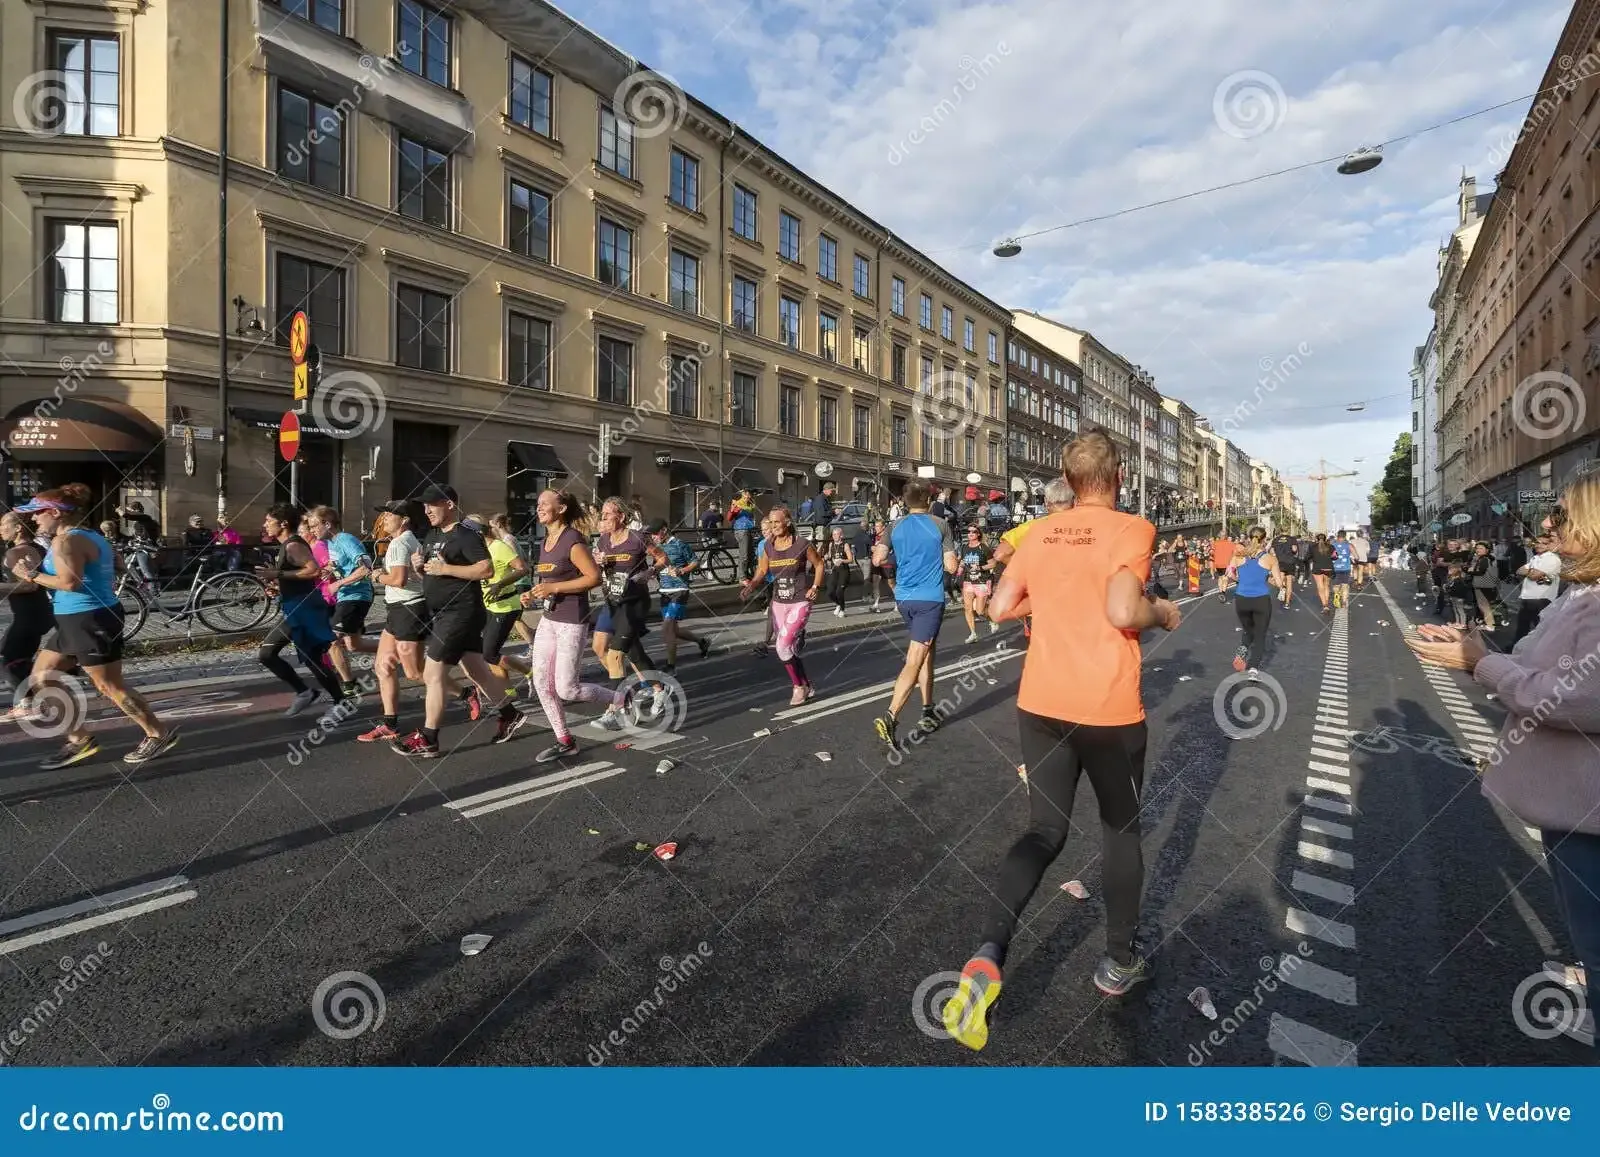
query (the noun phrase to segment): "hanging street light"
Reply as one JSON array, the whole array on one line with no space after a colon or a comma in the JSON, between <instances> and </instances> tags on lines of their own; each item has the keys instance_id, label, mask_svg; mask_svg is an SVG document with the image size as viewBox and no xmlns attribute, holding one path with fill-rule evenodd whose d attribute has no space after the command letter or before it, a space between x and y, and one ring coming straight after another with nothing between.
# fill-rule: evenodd
<instances>
[{"instance_id":1,"label":"hanging street light","mask_svg":"<svg viewBox=\"0 0 1600 1157\"><path fill-rule=\"evenodd\" d=\"M1014 238L1007 238L997 243L993 249L993 255L1002 258L1010 258L1019 255L1022 249L1019 241Z\"/></svg>"},{"instance_id":2,"label":"hanging street light","mask_svg":"<svg viewBox=\"0 0 1600 1157\"><path fill-rule=\"evenodd\" d=\"M1381 164L1383 159L1381 147L1361 147L1347 154L1337 168L1337 172L1343 175L1355 175L1367 172Z\"/></svg>"}]
</instances>

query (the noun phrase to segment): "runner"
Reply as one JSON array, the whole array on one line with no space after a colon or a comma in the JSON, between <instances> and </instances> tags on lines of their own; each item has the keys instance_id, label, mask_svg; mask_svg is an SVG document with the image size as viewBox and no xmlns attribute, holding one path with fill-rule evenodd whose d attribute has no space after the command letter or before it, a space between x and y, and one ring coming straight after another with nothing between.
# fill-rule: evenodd
<instances>
[{"instance_id":1,"label":"runner","mask_svg":"<svg viewBox=\"0 0 1600 1157\"><path fill-rule=\"evenodd\" d=\"M589 549L586 521L582 505L572 493L545 490L537 498L536 516L546 532L537 557L535 585L520 597L525 609L543 610L534 634L532 684L556 741L535 756L536 762L549 762L576 754L579 748L567 724L564 704L581 701L607 703L609 712L618 702L611 688L581 682L581 670L588 592L601 584L600 570Z\"/></svg>"},{"instance_id":2,"label":"runner","mask_svg":"<svg viewBox=\"0 0 1600 1157\"><path fill-rule=\"evenodd\" d=\"M663 697L655 703L654 714L658 715L667 708L666 687L643 678L655 665L642 646L650 595L648 583L651 574L650 549L641 533L627 529L629 515L621 499L609 499L601 506L601 530L594 558L600 570L605 603L596 620L595 635L597 648L603 638L606 652L602 657L609 675L618 682L617 691L627 696L627 668L631 665L637 681L632 697L641 708L650 703L657 690ZM622 700L607 709L597 723L608 730L621 730L625 723Z\"/></svg>"},{"instance_id":3,"label":"runner","mask_svg":"<svg viewBox=\"0 0 1600 1157\"><path fill-rule=\"evenodd\" d=\"M1175 537L1169 548L1175 574L1177 588L1181 591L1189 593L1197 593L1191 590L1188 573L1189 567L1190 549L1184 536L1180 534Z\"/></svg>"},{"instance_id":4,"label":"runner","mask_svg":"<svg viewBox=\"0 0 1600 1157\"><path fill-rule=\"evenodd\" d=\"M1294 539L1289 534L1279 534L1273 546L1280 581L1279 602L1287 609L1293 609L1292 600L1294 582L1299 565L1297 546Z\"/></svg>"},{"instance_id":5,"label":"runner","mask_svg":"<svg viewBox=\"0 0 1600 1157\"><path fill-rule=\"evenodd\" d=\"M479 530L494 568L492 576L480 582L480 591L486 618L482 639L482 653L484 660L497 675L508 682L506 697L515 699L515 691L509 672L514 670L525 676L532 672L529 660L503 655L503 649L522 618L523 610L517 585L527 573L527 565L513 542L507 541L495 524L497 518L504 525L507 517L503 514L487 518L474 515L463 521Z\"/></svg>"},{"instance_id":6,"label":"runner","mask_svg":"<svg viewBox=\"0 0 1600 1157\"><path fill-rule=\"evenodd\" d=\"M1225 536L1219 536L1211 542L1211 559L1216 586L1219 596L1219 601L1225 605L1228 601L1229 578L1228 573L1236 548L1234 542Z\"/></svg>"},{"instance_id":7,"label":"runner","mask_svg":"<svg viewBox=\"0 0 1600 1157\"><path fill-rule=\"evenodd\" d=\"M393 741L400 738L398 718L399 670L411 681L423 682L425 670L424 645L428 622L421 574L412 569L412 557L421 553L421 544L416 533L422 520L410 502L392 502L379 507L374 533L381 540L387 540L382 567L374 576L376 583L383 588L386 615L374 663L374 675L378 685L382 715L377 725L357 737L359 742Z\"/></svg>"},{"instance_id":8,"label":"runner","mask_svg":"<svg viewBox=\"0 0 1600 1157\"><path fill-rule=\"evenodd\" d=\"M1038 519L1031 519L1013 527L1002 535L1000 543L995 547L994 560L998 568L1002 570ZM1071 487L1064 478L1057 478L1046 484L1043 494L1046 512L1053 513L1072 508L1074 497ZM1025 640L1031 637L1031 619L1025 616L1022 621Z\"/></svg>"},{"instance_id":9,"label":"runner","mask_svg":"<svg viewBox=\"0 0 1600 1157\"><path fill-rule=\"evenodd\" d=\"M829 595L835 602L835 617L844 617L846 596L851 570L855 566L856 560L852 547L844 541L844 532L842 528L835 527L825 548L823 556L826 568Z\"/></svg>"},{"instance_id":10,"label":"runner","mask_svg":"<svg viewBox=\"0 0 1600 1157\"><path fill-rule=\"evenodd\" d=\"M984 543L982 534L976 525L967 530L966 543L959 556L964 613L969 630L965 643L971 644L978 640L976 617L984 615L990 594L996 566L995 551ZM990 621L991 635L999 631L999 622Z\"/></svg>"},{"instance_id":11,"label":"runner","mask_svg":"<svg viewBox=\"0 0 1600 1157\"><path fill-rule=\"evenodd\" d=\"M695 644L702 658L710 654L711 648L710 640L693 632L682 626L688 610L690 576L700 567L693 548L672 533L666 519L656 518L646 528L651 540L651 554L656 569L661 600L662 632L666 661L660 670L667 675L675 674L677 651L680 640Z\"/></svg>"},{"instance_id":12,"label":"runner","mask_svg":"<svg viewBox=\"0 0 1600 1157\"><path fill-rule=\"evenodd\" d=\"M348 655L352 653L375 653L379 644L364 639L364 625L374 599L372 582L373 561L359 539L342 530L339 512L330 506L317 506L306 515L312 533L323 543L327 558L323 576L325 593L333 598L332 624L336 639L328 655L342 684L344 697L359 695L359 687L353 677Z\"/></svg>"},{"instance_id":13,"label":"runner","mask_svg":"<svg viewBox=\"0 0 1600 1157\"><path fill-rule=\"evenodd\" d=\"M823 561L808 541L797 534L785 506L775 506L768 514L771 535L754 575L741 584L741 597L748 598L752 587L769 575L773 577L770 612L778 657L783 663L792 683L791 706L798 706L816 695L799 654L809 613L823 583Z\"/></svg>"},{"instance_id":14,"label":"runner","mask_svg":"<svg viewBox=\"0 0 1600 1157\"><path fill-rule=\"evenodd\" d=\"M880 518L874 524L872 547L869 557L870 573L873 597L872 612L878 612L881 608L882 587L887 586L892 601L894 597L896 564L889 541L889 524ZM878 561L880 544L885 547L882 564Z\"/></svg>"},{"instance_id":15,"label":"runner","mask_svg":"<svg viewBox=\"0 0 1600 1157\"><path fill-rule=\"evenodd\" d=\"M511 528L509 514L497 513L488 520L488 526L495 540L509 547L516 561L508 565L516 572L517 579L508 593L518 598L520 607L520 594L525 591L529 573L529 565L522 548ZM512 658L506 665L531 677L531 650L533 635L520 613L512 623L512 634L530 647L528 658Z\"/></svg>"},{"instance_id":16,"label":"runner","mask_svg":"<svg viewBox=\"0 0 1600 1157\"><path fill-rule=\"evenodd\" d=\"M875 547L874 558L883 558L891 551L897 561L896 603L910 635L905 663L897 679L887 713L873 721L877 736L890 747L896 746L898 718L914 687L920 690L923 710L917 729L926 736L940 727L933 691L937 641L944 614L946 580L959 568L948 523L929 514L929 486L918 479L907 483L903 495L909 511L892 529L889 544Z\"/></svg>"},{"instance_id":17,"label":"runner","mask_svg":"<svg viewBox=\"0 0 1600 1157\"><path fill-rule=\"evenodd\" d=\"M1325 533L1318 533L1313 543L1309 560L1312 575L1322 611L1327 614L1330 610L1330 588L1333 572L1333 549Z\"/></svg>"},{"instance_id":18,"label":"runner","mask_svg":"<svg viewBox=\"0 0 1600 1157\"><path fill-rule=\"evenodd\" d=\"M283 615L264 638L258 650L258 662L296 693L284 715L297 716L323 696L336 703L344 694L328 654L335 640L331 609L319 586L325 575L308 542L293 530L300 525L316 526L314 519L300 517L297 509L287 503L270 506L262 524L264 537L281 545L275 566L256 568L258 577L277 584ZM302 664L311 672L323 690L310 689L280 653L292 643Z\"/></svg>"},{"instance_id":19,"label":"runner","mask_svg":"<svg viewBox=\"0 0 1600 1157\"><path fill-rule=\"evenodd\" d=\"M1043 518L1044 529L1027 537L1001 580L990 606L991 617L1003 621L1033 613L1035 638L1025 660L1018 700L1018 725L1028 784L1031 825L1005 857L978 952L965 966L957 994L942 1010L946 1030L967 1047L982 1050L988 1039L988 1013L999 996L1007 949L1020 917L1046 871L1066 845L1079 778L1086 773L1097 798L1102 826L1107 954L1094 972L1093 983L1106 996L1121 996L1150 977L1150 967L1136 943L1144 870L1140 834L1140 812L1147 734L1140 687L1140 632L1158 626L1170 632L1180 624L1176 605L1144 596L1155 529L1148 521L1115 510L1122 474L1114 441L1099 429L1073 439L1063 452L1066 476L1077 496L1075 508Z\"/></svg>"},{"instance_id":20,"label":"runner","mask_svg":"<svg viewBox=\"0 0 1600 1157\"><path fill-rule=\"evenodd\" d=\"M1248 670L1250 681L1256 681L1264 659L1272 614L1272 589L1282 586L1285 580L1276 555L1268 547L1264 528L1257 526L1249 531L1248 542L1242 549L1236 563L1236 613L1243 630L1243 637L1233 664L1236 671Z\"/></svg>"},{"instance_id":21,"label":"runner","mask_svg":"<svg viewBox=\"0 0 1600 1157\"><path fill-rule=\"evenodd\" d=\"M775 622L770 612L772 589L774 574L768 571L762 589L765 602L762 609L765 613L765 632L764 641L753 646L753 654L759 657L765 657L773 644L775 636ZM764 515L759 525L759 537L755 549L755 555L758 565L766 550L772 531L772 525Z\"/></svg>"},{"instance_id":22,"label":"runner","mask_svg":"<svg viewBox=\"0 0 1600 1157\"><path fill-rule=\"evenodd\" d=\"M46 684L75 663L84 668L97 690L145 732L144 740L122 758L126 764L141 765L171 750L179 742L179 729L160 720L142 696L124 683L122 671L124 613L114 591L114 557L112 548L98 532L84 529L79 524L91 505L92 492L82 483L74 483L41 492L14 512L35 515L40 534L51 535L51 548L37 568L23 559L11 571L17 581L50 590L55 625L42 643L28 681L33 688ZM100 747L78 719L60 752L40 763L42 770L60 769L94 756Z\"/></svg>"},{"instance_id":23,"label":"runner","mask_svg":"<svg viewBox=\"0 0 1600 1157\"><path fill-rule=\"evenodd\" d=\"M510 739L526 720L515 704L505 699L506 681L490 668L480 652L487 618L477 584L493 575L494 567L482 534L461 524L456 492L449 486L429 485L421 496L430 529L411 565L423 574L423 590L429 621L424 678L426 689L424 727L391 744L396 752L410 757L435 758L440 754L439 735L447 705L449 668L459 665L478 691L482 704L500 704L497 730L492 742L503 743Z\"/></svg>"},{"instance_id":24,"label":"runner","mask_svg":"<svg viewBox=\"0 0 1600 1157\"><path fill-rule=\"evenodd\" d=\"M1332 561L1333 606L1337 609L1348 605L1353 561L1353 552L1345 531L1340 529L1331 547Z\"/></svg>"},{"instance_id":25,"label":"runner","mask_svg":"<svg viewBox=\"0 0 1600 1157\"><path fill-rule=\"evenodd\" d=\"M1296 554L1298 565L1298 578L1305 583L1310 583L1312 579L1312 571L1311 560L1313 548L1313 540L1309 534L1304 534L1299 540Z\"/></svg>"},{"instance_id":26,"label":"runner","mask_svg":"<svg viewBox=\"0 0 1600 1157\"><path fill-rule=\"evenodd\" d=\"M14 694L20 691L9 717L20 718L30 714L27 681L41 644L54 627L51 592L35 584L19 580L1 584L11 612L11 620L0 643L0 655L5 683ZM27 517L12 511L0 518L0 538L6 545L4 563L6 575L14 575L19 566L30 572L41 568L46 552L36 540L34 528Z\"/></svg>"}]
</instances>

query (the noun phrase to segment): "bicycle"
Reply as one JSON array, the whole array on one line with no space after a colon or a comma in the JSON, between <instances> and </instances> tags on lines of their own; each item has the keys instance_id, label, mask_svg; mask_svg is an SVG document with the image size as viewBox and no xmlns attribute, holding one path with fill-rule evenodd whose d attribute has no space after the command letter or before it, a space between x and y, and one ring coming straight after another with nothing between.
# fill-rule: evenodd
<instances>
[{"instance_id":1,"label":"bicycle","mask_svg":"<svg viewBox=\"0 0 1600 1157\"><path fill-rule=\"evenodd\" d=\"M123 639L131 640L141 631L153 610L159 613L168 627L185 623L192 638L195 620L207 630L220 634L249 631L263 624L273 612L276 604L263 581L246 570L227 570L207 576L197 563L181 608L170 612L159 600L166 590L144 582L131 571L123 571L114 590L124 613Z\"/></svg>"},{"instance_id":2,"label":"bicycle","mask_svg":"<svg viewBox=\"0 0 1600 1157\"><path fill-rule=\"evenodd\" d=\"M733 554L718 540L703 540L701 545L695 552L696 569L691 572L691 581L708 579L715 584L727 585L737 581L738 568Z\"/></svg>"}]
</instances>

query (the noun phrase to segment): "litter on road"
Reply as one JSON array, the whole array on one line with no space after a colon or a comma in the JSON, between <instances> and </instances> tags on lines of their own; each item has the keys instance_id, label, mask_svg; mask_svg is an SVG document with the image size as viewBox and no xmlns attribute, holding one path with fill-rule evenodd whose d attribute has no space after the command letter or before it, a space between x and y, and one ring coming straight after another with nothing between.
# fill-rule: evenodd
<instances>
[{"instance_id":1,"label":"litter on road","mask_svg":"<svg viewBox=\"0 0 1600 1157\"><path fill-rule=\"evenodd\" d=\"M1086 887L1078 880L1069 880L1061 885L1061 890L1078 900L1082 901L1089 899L1089 893Z\"/></svg>"},{"instance_id":2,"label":"litter on road","mask_svg":"<svg viewBox=\"0 0 1600 1157\"><path fill-rule=\"evenodd\" d=\"M677 853L677 843L669 841L662 844L654 849L654 854L659 861L666 862L672 860Z\"/></svg>"},{"instance_id":3,"label":"litter on road","mask_svg":"<svg viewBox=\"0 0 1600 1157\"><path fill-rule=\"evenodd\" d=\"M1194 1007L1209 1019L1216 1020L1218 1015L1209 993L1204 987L1198 987L1189 994L1189 1001Z\"/></svg>"},{"instance_id":4,"label":"litter on road","mask_svg":"<svg viewBox=\"0 0 1600 1157\"><path fill-rule=\"evenodd\" d=\"M664 758L658 762L654 773L659 776L665 775L674 769L677 765L675 761L668 758Z\"/></svg>"},{"instance_id":5,"label":"litter on road","mask_svg":"<svg viewBox=\"0 0 1600 1157\"><path fill-rule=\"evenodd\" d=\"M1186 675L1180 675L1178 681L1182 682L1187 681L1191 681L1194 676Z\"/></svg>"},{"instance_id":6,"label":"litter on road","mask_svg":"<svg viewBox=\"0 0 1600 1157\"><path fill-rule=\"evenodd\" d=\"M757 738L770 736L772 733L770 728L765 728L753 732L751 736Z\"/></svg>"},{"instance_id":7,"label":"litter on road","mask_svg":"<svg viewBox=\"0 0 1600 1157\"><path fill-rule=\"evenodd\" d=\"M818 760L822 762L831 762L832 757L830 752L818 752L814 754Z\"/></svg>"},{"instance_id":8,"label":"litter on road","mask_svg":"<svg viewBox=\"0 0 1600 1157\"><path fill-rule=\"evenodd\" d=\"M462 938L460 945L460 952L466 956L474 956L482 952L492 941L493 937L487 934L468 934Z\"/></svg>"}]
</instances>

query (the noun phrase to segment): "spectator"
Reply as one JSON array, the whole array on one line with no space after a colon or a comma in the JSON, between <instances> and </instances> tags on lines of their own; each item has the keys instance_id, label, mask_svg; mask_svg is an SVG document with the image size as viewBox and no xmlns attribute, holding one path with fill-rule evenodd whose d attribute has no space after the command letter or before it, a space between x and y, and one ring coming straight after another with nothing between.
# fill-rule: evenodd
<instances>
[{"instance_id":1,"label":"spectator","mask_svg":"<svg viewBox=\"0 0 1600 1157\"><path fill-rule=\"evenodd\" d=\"M737 562L741 581L753 575L755 564L755 550L758 522L758 511L752 490L742 489L730 507L727 516L735 535Z\"/></svg>"},{"instance_id":2,"label":"spectator","mask_svg":"<svg viewBox=\"0 0 1600 1157\"><path fill-rule=\"evenodd\" d=\"M1535 542L1536 555L1516 572L1516 576L1523 580L1514 638L1514 642L1519 642L1534 630L1545 610L1560 592L1560 577L1562 566L1554 538L1549 535L1541 535Z\"/></svg>"},{"instance_id":3,"label":"spectator","mask_svg":"<svg viewBox=\"0 0 1600 1157\"><path fill-rule=\"evenodd\" d=\"M1471 580L1472 590L1479 616L1490 632L1495 630L1493 606L1499 583L1498 573L1488 543L1481 541L1475 544L1470 561L1465 569Z\"/></svg>"},{"instance_id":4,"label":"spectator","mask_svg":"<svg viewBox=\"0 0 1600 1157\"><path fill-rule=\"evenodd\" d=\"M138 501L132 501L125 507L116 508L115 513L128 525L128 537L135 540L142 539L154 545L159 543L160 535L160 528L156 520L146 513L143 504Z\"/></svg>"}]
</instances>

